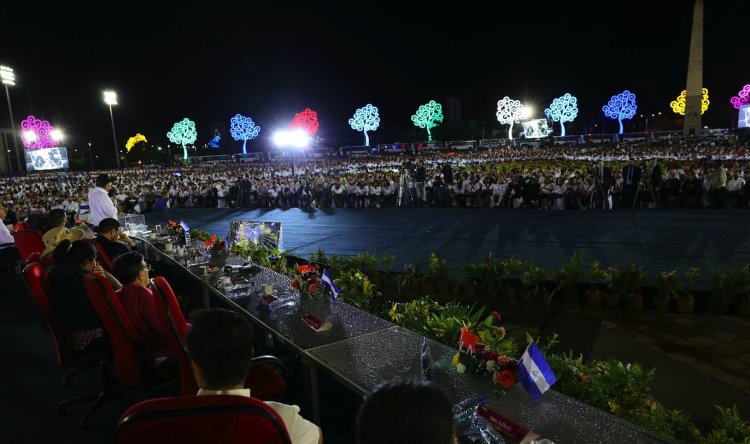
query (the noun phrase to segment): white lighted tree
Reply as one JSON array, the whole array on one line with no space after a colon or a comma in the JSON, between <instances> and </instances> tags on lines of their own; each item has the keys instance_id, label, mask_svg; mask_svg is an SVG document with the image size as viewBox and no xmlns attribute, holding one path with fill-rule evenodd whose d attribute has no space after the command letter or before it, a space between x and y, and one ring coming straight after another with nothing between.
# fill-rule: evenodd
<instances>
[{"instance_id":1,"label":"white lighted tree","mask_svg":"<svg viewBox=\"0 0 750 444\"><path fill-rule=\"evenodd\" d=\"M168 139L173 143L183 146L183 158L186 162L188 158L187 147L188 144L193 144L197 138L197 133L195 123L189 119L187 117L181 121L176 122L172 128L167 134Z\"/></svg>"},{"instance_id":2,"label":"white lighted tree","mask_svg":"<svg viewBox=\"0 0 750 444\"><path fill-rule=\"evenodd\" d=\"M497 111L496 116L500 124L509 124L508 135L508 139L513 139L512 132L513 123L518 123L522 117L524 117L525 108L519 100L515 100L505 96L504 98L497 102Z\"/></svg>"},{"instance_id":3,"label":"white lighted tree","mask_svg":"<svg viewBox=\"0 0 750 444\"><path fill-rule=\"evenodd\" d=\"M378 111L378 108L370 104L365 105L367 106L357 109L352 118L350 118L348 122L354 131L363 131L365 138L365 145L369 147L369 137L366 131L375 131L379 127L380 119Z\"/></svg>"},{"instance_id":4,"label":"white lighted tree","mask_svg":"<svg viewBox=\"0 0 750 444\"><path fill-rule=\"evenodd\" d=\"M564 122L572 122L577 116L578 111L577 102L577 98L566 92L564 95L553 100L553 101L548 108L544 110L546 116L556 122L560 122L561 130L561 136L565 136L565 131Z\"/></svg>"}]
</instances>

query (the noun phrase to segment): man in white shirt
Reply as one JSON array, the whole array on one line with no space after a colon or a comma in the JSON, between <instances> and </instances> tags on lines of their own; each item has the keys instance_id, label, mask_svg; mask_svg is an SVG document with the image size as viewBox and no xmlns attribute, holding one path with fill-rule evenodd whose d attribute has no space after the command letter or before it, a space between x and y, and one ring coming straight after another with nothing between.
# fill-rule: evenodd
<instances>
[{"instance_id":1,"label":"man in white shirt","mask_svg":"<svg viewBox=\"0 0 750 444\"><path fill-rule=\"evenodd\" d=\"M117 218L118 213L117 209L108 194L112 187L112 179L106 174L99 174L96 179L96 187L90 190L88 194L88 200L91 216L91 221L94 225L98 225L101 220L108 218Z\"/></svg>"},{"instance_id":2,"label":"man in white shirt","mask_svg":"<svg viewBox=\"0 0 750 444\"><path fill-rule=\"evenodd\" d=\"M198 395L222 395L251 396L250 389L243 388L253 353L254 336L252 327L246 320L236 313L221 308L203 312L194 317L192 327L188 333L186 344L196 382L200 388ZM322 432L316 425L299 415L299 407L267 401L268 405L275 410L282 419L293 444L322 444Z\"/></svg>"}]
</instances>

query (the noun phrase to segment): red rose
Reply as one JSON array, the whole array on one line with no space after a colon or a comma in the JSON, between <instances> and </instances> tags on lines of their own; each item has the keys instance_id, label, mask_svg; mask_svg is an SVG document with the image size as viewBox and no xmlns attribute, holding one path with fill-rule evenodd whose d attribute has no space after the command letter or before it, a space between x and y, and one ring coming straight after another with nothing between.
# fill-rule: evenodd
<instances>
[{"instance_id":1,"label":"red rose","mask_svg":"<svg viewBox=\"0 0 750 444\"><path fill-rule=\"evenodd\" d=\"M310 285L308 289L310 294L315 294L319 292L319 288L320 288L318 284L314 284L314 283Z\"/></svg>"},{"instance_id":2,"label":"red rose","mask_svg":"<svg viewBox=\"0 0 750 444\"><path fill-rule=\"evenodd\" d=\"M475 346L475 350L479 353L483 353L486 347L484 344L479 343Z\"/></svg>"},{"instance_id":3,"label":"red rose","mask_svg":"<svg viewBox=\"0 0 750 444\"><path fill-rule=\"evenodd\" d=\"M318 278L317 276L313 276L309 279L311 285L312 284L316 284L318 282Z\"/></svg>"},{"instance_id":4,"label":"red rose","mask_svg":"<svg viewBox=\"0 0 750 444\"><path fill-rule=\"evenodd\" d=\"M492 317L498 321L501 321L501 314L497 311L492 311L491 314Z\"/></svg>"},{"instance_id":5,"label":"red rose","mask_svg":"<svg viewBox=\"0 0 750 444\"><path fill-rule=\"evenodd\" d=\"M496 361L500 355L497 352L493 351L489 351L485 356L485 360L490 361Z\"/></svg>"},{"instance_id":6,"label":"red rose","mask_svg":"<svg viewBox=\"0 0 750 444\"><path fill-rule=\"evenodd\" d=\"M501 386L506 389L512 386L516 381L516 375L509 370L503 370L497 374L495 380Z\"/></svg>"},{"instance_id":7,"label":"red rose","mask_svg":"<svg viewBox=\"0 0 750 444\"><path fill-rule=\"evenodd\" d=\"M299 281L296 279L294 279L291 284L292 289L293 288L297 288L299 285Z\"/></svg>"}]
</instances>

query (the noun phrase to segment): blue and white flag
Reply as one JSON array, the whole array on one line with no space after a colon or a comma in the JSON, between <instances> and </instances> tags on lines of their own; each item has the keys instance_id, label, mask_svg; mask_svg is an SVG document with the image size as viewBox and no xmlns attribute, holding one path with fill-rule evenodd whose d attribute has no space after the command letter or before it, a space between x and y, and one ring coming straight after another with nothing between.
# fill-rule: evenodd
<instances>
[{"instance_id":1,"label":"blue and white flag","mask_svg":"<svg viewBox=\"0 0 750 444\"><path fill-rule=\"evenodd\" d=\"M183 229L185 233L188 233L190 230L189 226L183 221L185 220L181 220L180 223L180 225Z\"/></svg>"},{"instance_id":2,"label":"blue and white flag","mask_svg":"<svg viewBox=\"0 0 750 444\"><path fill-rule=\"evenodd\" d=\"M339 288L333 283L333 280L327 272L327 270L324 270L321 277L321 282L326 285L331 289L333 295L331 299L336 300L340 292Z\"/></svg>"},{"instance_id":3,"label":"blue and white flag","mask_svg":"<svg viewBox=\"0 0 750 444\"><path fill-rule=\"evenodd\" d=\"M537 402L542 396L556 381L556 377L549 365L546 361L542 353L532 341L523 354L519 363L519 370L518 379L533 399Z\"/></svg>"}]
</instances>

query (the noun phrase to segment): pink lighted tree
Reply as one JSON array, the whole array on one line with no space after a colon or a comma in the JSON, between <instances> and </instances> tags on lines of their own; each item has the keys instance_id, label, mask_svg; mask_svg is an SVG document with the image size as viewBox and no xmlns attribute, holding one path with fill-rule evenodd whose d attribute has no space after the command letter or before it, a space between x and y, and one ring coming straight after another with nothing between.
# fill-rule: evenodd
<instances>
[{"instance_id":1,"label":"pink lighted tree","mask_svg":"<svg viewBox=\"0 0 750 444\"><path fill-rule=\"evenodd\" d=\"M289 129L300 128L310 135L316 134L319 128L317 113L309 108L306 108L303 112L297 113L292 121L288 124Z\"/></svg>"},{"instance_id":2,"label":"pink lighted tree","mask_svg":"<svg viewBox=\"0 0 750 444\"><path fill-rule=\"evenodd\" d=\"M35 116L31 115L21 122L21 132L23 145L27 148L47 148L56 146L56 145L51 136L54 129L48 121L37 119Z\"/></svg>"}]
</instances>

